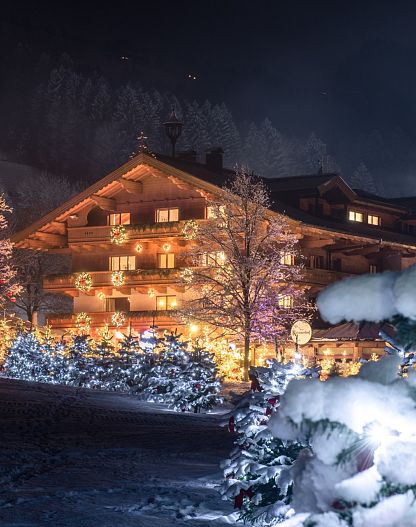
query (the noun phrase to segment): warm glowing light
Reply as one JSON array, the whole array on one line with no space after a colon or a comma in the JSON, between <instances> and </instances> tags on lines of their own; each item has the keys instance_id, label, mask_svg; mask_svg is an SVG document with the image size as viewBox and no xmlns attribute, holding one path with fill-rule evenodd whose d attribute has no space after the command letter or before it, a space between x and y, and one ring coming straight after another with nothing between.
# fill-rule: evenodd
<instances>
[{"instance_id":1,"label":"warm glowing light","mask_svg":"<svg viewBox=\"0 0 416 527\"><path fill-rule=\"evenodd\" d=\"M115 334L116 339L121 340L125 339L124 338L124 336L122 332L120 331L116 331Z\"/></svg>"},{"instance_id":2,"label":"warm glowing light","mask_svg":"<svg viewBox=\"0 0 416 527\"><path fill-rule=\"evenodd\" d=\"M126 320L126 317L124 313L117 311L112 316L112 320L111 318L112 325L117 326L115 327L120 327L124 325Z\"/></svg>"},{"instance_id":3,"label":"warm glowing light","mask_svg":"<svg viewBox=\"0 0 416 527\"><path fill-rule=\"evenodd\" d=\"M122 271L114 271L111 276L111 280L113 284L116 287L122 287L125 281L124 272Z\"/></svg>"},{"instance_id":4,"label":"warm glowing light","mask_svg":"<svg viewBox=\"0 0 416 527\"><path fill-rule=\"evenodd\" d=\"M104 292L100 291L97 293L97 297L101 300L105 300L106 296L105 296Z\"/></svg>"},{"instance_id":5,"label":"warm glowing light","mask_svg":"<svg viewBox=\"0 0 416 527\"><path fill-rule=\"evenodd\" d=\"M164 243L162 247L165 252L168 252L171 248L171 244L167 243Z\"/></svg>"},{"instance_id":6,"label":"warm glowing light","mask_svg":"<svg viewBox=\"0 0 416 527\"><path fill-rule=\"evenodd\" d=\"M143 250L143 246L139 243L137 243L135 247L135 251L138 253L141 253Z\"/></svg>"},{"instance_id":7,"label":"warm glowing light","mask_svg":"<svg viewBox=\"0 0 416 527\"><path fill-rule=\"evenodd\" d=\"M153 298L155 296L156 292L153 288L149 288L147 294L148 292L148 296L151 298Z\"/></svg>"},{"instance_id":8,"label":"warm glowing light","mask_svg":"<svg viewBox=\"0 0 416 527\"><path fill-rule=\"evenodd\" d=\"M199 330L199 326L195 324L191 324L190 327L190 331L193 332L197 332Z\"/></svg>"},{"instance_id":9,"label":"warm glowing light","mask_svg":"<svg viewBox=\"0 0 416 527\"><path fill-rule=\"evenodd\" d=\"M90 273L86 272L80 272L75 279L75 285L78 290L82 292L89 292L92 288L92 277Z\"/></svg>"}]
</instances>

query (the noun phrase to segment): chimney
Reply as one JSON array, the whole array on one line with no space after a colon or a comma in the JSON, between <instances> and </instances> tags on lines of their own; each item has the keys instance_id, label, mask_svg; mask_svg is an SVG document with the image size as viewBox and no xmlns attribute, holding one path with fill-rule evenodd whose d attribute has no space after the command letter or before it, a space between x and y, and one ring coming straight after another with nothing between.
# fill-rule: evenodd
<instances>
[{"instance_id":1,"label":"chimney","mask_svg":"<svg viewBox=\"0 0 416 527\"><path fill-rule=\"evenodd\" d=\"M190 150L182 151L178 152L177 157L179 159L186 161L192 162L196 162L197 157L197 153L195 150L191 149Z\"/></svg>"},{"instance_id":2,"label":"chimney","mask_svg":"<svg viewBox=\"0 0 416 527\"><path fill-rule=\"evenodd\" d=\"M224 152L221 147L217 147L206 150L206 167L215 172L222 172L223 168L223 156Z\"/></svg>"}]
</instances>

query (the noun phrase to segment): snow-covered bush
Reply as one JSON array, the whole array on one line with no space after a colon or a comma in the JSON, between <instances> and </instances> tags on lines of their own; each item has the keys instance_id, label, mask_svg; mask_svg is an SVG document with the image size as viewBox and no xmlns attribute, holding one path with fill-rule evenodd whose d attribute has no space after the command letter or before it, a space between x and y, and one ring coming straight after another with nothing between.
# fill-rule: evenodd
<instances>
[{"instance_id":1,"label":"snow-covered bush","mask_svg":"<svg viewBox=\"0 0 416 527\"><path fill-rule=\"evenodd\" d=\"M279 410L270 419L269 428L274 436L286 441L309 441L310 447L302 450L292 469L294 483L292 505L297 514L282 526L385 527L408 527L416 525L416 379L413 373L406 379L398 377L400 356L387 356L377 362L370 362L362 366L359 376L346 378L332 378L325 382L308 379L291 381L281 399Z\"/></svg>"},{"instance_id":2,"label":"snow-covered bush","mask_svg":"<svg viewBox=\"0 0 416 527\"><path fill-rule=\"evenodd\" d=\"M247 522L256 523L261 521L263 525L273 525L287 517L291 510L290 504L292 483L291 466L305 444L302 440L288 441L273 437L267 425L270 417L278 407L281 394L283 394L289 381L299 376L312 375L317 376L317 372L305 369L293 363L284 365L275 360L268 361L268 367L251 369L252 384L250 392L245 394L230 414L228 423L230 431L238 433L235 443L235 447L229 458L222 463L225 479L220 489L223 499L230 499L234 501L234 507L240 510L240 518Z\"/></svg>"}]
</instances>

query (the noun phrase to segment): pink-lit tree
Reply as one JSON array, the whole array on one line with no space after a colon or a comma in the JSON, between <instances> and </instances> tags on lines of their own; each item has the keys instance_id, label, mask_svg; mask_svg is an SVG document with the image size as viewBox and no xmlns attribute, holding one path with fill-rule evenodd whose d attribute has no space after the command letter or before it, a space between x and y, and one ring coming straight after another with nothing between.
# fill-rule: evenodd
<instances>
[{"instance_id":1,"label":"pink-lit tree","mask_svg":"<svg viewBox=\"0 0 416 527\"><path fill-rule=\"evenodd\" d=\"M182 278L190 294L182 309L187 319L201 321L217 327L240 341L244 348L244 373L247 380L250 363L250 350L253 342L264 340L274 342L286 337L292 321L305 312L305 304L302 300L304 291L301 285L302 265L296 262L297 238L290 226L288 217L270 211L271 203L267 188L263 181L240 169L217 197L208 203L209 219L199 224L191 257L192 268L183 270Z\"/></svg>"},{"instance_id":2,"label":"pink-lit tree","mask_svg":"<svg viewBox=\"0 0 416 527\"><path fill-rule=\"evenodd\" d=\"M16 281L16 272L12 265L12 244L7 236L8 224L5 214L10 213L11 209L7 204L3 195L0 195L0 306L2 309L7 308L9 303L15 303L20 289Z\"/></svg>"}]
</instances>

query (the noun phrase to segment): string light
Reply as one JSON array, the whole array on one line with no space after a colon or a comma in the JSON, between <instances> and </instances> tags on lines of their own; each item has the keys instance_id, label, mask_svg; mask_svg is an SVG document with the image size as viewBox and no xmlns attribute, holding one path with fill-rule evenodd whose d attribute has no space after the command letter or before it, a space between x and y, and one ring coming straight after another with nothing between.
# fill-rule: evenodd
<instances>
[{"instance_id":1,"label":"string light","mask_svg":"<svg viewBox=\"0 0 416 527\"><path fill-rule=\"evenodd\" d=\"M171 248L171 244L167 243L164 243L162 247L165 252L168 252Z\"/></svg>"},{"instance_id":2,"label":"string light","mask_svg":"<svg viewBox=\"0 0 416 527\"><path fill-rule=\"evenodd\" d=\"M75 286L79 291L84 292L89 292L92 288L92 277L90 273L86 272L82 272L76 276L75 281Z\"/></svg>"},{"instance_id":3,"label":"string light","mask_svg":"<svg viewBox=\"0 0 416 527\"><path fill-rule=\"evenodd\" d=\"M127 239L127 231L124 225L116 225L111 229L110 234L110 238L111 242L115 244L120 245L125 243Z\"/></svg>"},{"instance_id":4,"label":"string light","mask_svg":"<svg viewBox=\"0 0 416 527\"><path fill-rule=\"evenodd\" d=\"M125 279L124 272L122 271L114 271L111 276L111 280L114 286L116 287L120 287L124 285Z\"/></svg>"},{"instance_id":5,"label":"string light","mask_svg":"<svg viewBox=\"0 0 416 527\"><path fill-rule=\"evenodd\" d=\"M139 243L137 243L135 247L135 251L138 253L141 253L143 250L143 245Z\"/></svg>"}]
</instances>

